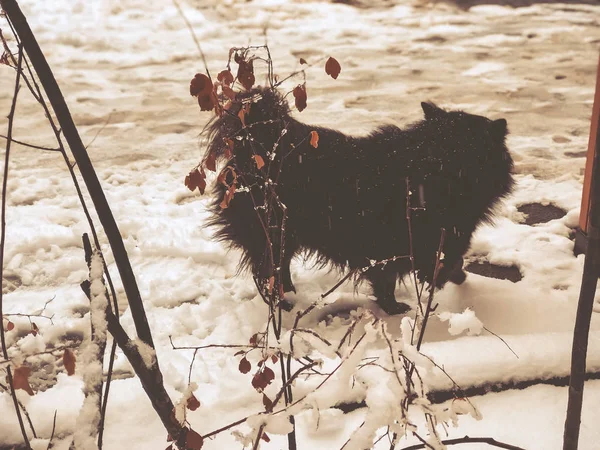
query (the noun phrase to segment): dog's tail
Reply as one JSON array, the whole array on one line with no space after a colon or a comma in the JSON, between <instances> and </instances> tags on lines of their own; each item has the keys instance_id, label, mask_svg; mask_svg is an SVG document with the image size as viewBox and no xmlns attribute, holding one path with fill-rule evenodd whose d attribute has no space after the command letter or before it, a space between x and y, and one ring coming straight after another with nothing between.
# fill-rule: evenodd
<instances>
[{"instance_id":1,"label":"dog's tail","mask_svg":"<svg viewBox=\"0 0 600 450\"><path fill-rule=\"evenodd\" d=\"M243 147L243 142L249 139L256 143L253 152L265 157L267 152L272 149L290 117L290 108L284 97L274 88L257 87L249 91L237 93L235 98L221 116L215 117L205 128L203 132L207 143L204 160L213 157L216 161L227 159L230 154L236 154L236 149Z\"/></svg>"}]
</instances>

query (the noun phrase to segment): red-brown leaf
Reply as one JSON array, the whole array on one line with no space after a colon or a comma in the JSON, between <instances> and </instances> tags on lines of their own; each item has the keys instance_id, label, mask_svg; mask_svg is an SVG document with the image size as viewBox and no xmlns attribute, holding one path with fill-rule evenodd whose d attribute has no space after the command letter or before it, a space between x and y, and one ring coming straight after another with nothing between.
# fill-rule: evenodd
<instances>
[{"instance_id":1,"label":"red-brown leaf","mask_svg":"<svg viewBox=\"0 0 600 450\"><path fill-rule=\"evenodd\" d=\"M14 369L13 379L13 383L14 389L23 389L31 396L35 395L33 391L29 384L29 380L28 379L31 372L31 368L26 366L22 366Z\"/></svg>"},{"instance_id":2,"label":"red-brown leaf","mask_svg":"<svg viewBox=\"0 0 600 450\"><path fill-rule=\"evenodd\" d=\"M8 331L12 331L15 327L14 323L9 320L7 323L7 325L6 330Z\"/></svg>"},{"instance_id":3,"label":"red-brown leaf","mask_svg":"<svg viewBox=\"0 0 600 450\"><path fill-rule=\"evenodd\" d=\"M325 66L325 70L327 74L331 76L333 79L337 79L341 71L341 67L338 61L332 57L330 57L327 61Z\"/></svg>"},{"instance_id":4,"label":"red-brown leaf","mask_svg":"<svg viewBox=\"0 0 600 450\"><path fill-rule=\"evenodd\" d=\"M222 209L226 209L229 205L234 196L236 187L235 184L232 184L225 193L225 195L222 202L221 202L220 206Z\"/></svg>"},{"instance_id":5,"label":"red-brown leaf","mask_svg":"<svg viewBox=\"0 0 600 450\"><path fill-rule=\"evenodd\" d=\"M275 376L273 370L268 367L265 367L263 371L266 381L267 379L267 384L269 384L274 380Z\"/></svg>"},{"instance_id":6,"label":"red-brown leaf","mask_svg":"<svg viewBox=\"0 0 600 450\"><path fill-rule=\"evenodd\" d=\"M164 450L173 450L173 444L171 444Z\"/></svg>"},{"instance_id":7,"label":"red-brown leaf","mask_svg":"<svg viewBox=\"0 0 600 450\"><path fill-rule=\"evenodd\" d=\"M35 337L39 333L39 329L35 322L32 322L31 325L31 332Z\"/></svg>"},{"instance_id":8,"label":"red-brown leaf","mask_svg":"<svg viewBox=\"0 0 600 450\"><path fill-rule=\"evenodd\" d=\"M238 63L238 67L237 78L238 80L246 90L250 90L255 82L255 76L253 72L253 61L247 61L239 59Z\"/></svg>"},{"instance_id":9,"label":"red-brown leaf","mask_svg":"<svg viewBox=\"0 0 600 450\"><path fill-rule=\"evenodd\" d=\"M202 168L202 172L201 173L198 169L194 169L196 170L191 171L189 175L185 179L185 186L193 192L197 187L199 189L201 194L204 194L206 186L206 179L205 181L206 176Z\"/></svg>"},{"instance_id":10,"label":"red-brown leaf","mask_svg":"<svg viewBox=\"0 0 600 450\"><path fill-rule=\"evenodd\" d=\"M229 86L223 85L222 88L223 94L227 97L232 100L234 100L236 96L234 91ZM224 108L227 109L229 108Z\"/></svg>"},{"instance_id":11,"label":"red-brown leaf","mask_svg":"<svg viewBox=\"0 0 600 450\"><path fill-rule=\"evenodd\" d=\"M201 111L210 111L214 109L216 104L214 94L211 90L210 92L206 93L202 93L197 97L199 106L200 106Z\"/></svg>"},{"instance_id":12,"label":"red-brown leaf","mask_svg":"<svg viewBox=\"0 0 600 450\"><path fill-rule=\"evenodd\" d=\"M315 131L311 131L310 136L310 145L316 148L318 147L319 137L318 133Z\"/></svg>"},{"instance_id":13,"label":"red-brown leaf","mask_svg":"<svg viewBox=\"0 0 600 450\"><path fill-rule=\"evenodd\" d=\"M205 167L209 170L213 172L216 172L216 157L213 151L207 156L205 163Z\"/></svg>"},{"instance_id":14,"label":"red-brown leaf","mask_svg":"<svg viewBox=\"0 0 600 450\"><path fill-rule=\"evenodd\" d=\"M263 158L259 155L253 155L253 159L254 159L258 169L260 170L265 164Z\"/></svg>"},{"instance_id":15,"label":"red-brown leaf","mask_svg":"<svg viewBox=\"0 0 600 450\"><path fill-rule=\"evenodd\" d=\"M245 357L240 360L239 367L238 367L240 372L244 374L248 373L251 369L251 365L249 361Z\"/></svg>"},{"instance_id":16,"label":"red-brown leaf","mask_svg":"<svg viewBox=\"0 0 600 450\"><path fill-rule=\"evenodd\" d=\"M63 363L68 375L70 376L74 375L75 371L76 362L76 358L73 352L69 349L65 349L63 356Z\"/></svg>"},{"instance_id":17,"label":"red-brown leaf","mask_svg":"<svg viewBox=\"0 0 600 450\"><path fill-rule=\"evenodd\" d=\"M191 81L190 84L190 94L193 96L198 96L201 94L209 94L212 90L212 84L209 79L205 74L197 73Z\"/></svg>"},{"instance_id":18,"label":"red-brown leaf","mask_svg":"<svg viewBox=\"0 0 600 450\"><path fill-rule=\"evenodd\" d=\"M234 356L238 356L244 354L245 352L245 350L240 350L234 354Z\"/></svg>"},{"instance_id":19,"label":"red-brown leaf","mask_svg":"<svg viewBox=\"0 0 600 450\"><path fill-rule=\"evenodd\" d=\"M203 440L202 436L198 434L198 433L191 429L190 428L187 432L186 437L186 448L194 450L199 450L202 448L203 444Z\"/></svg>"},{"instance_id":20,"label":"red-brown leaf","mask_svg":"<svg viewBox=\"0 0 600 450\"><path fill-rule=\"evenodd\" d=\"M246 125L245 120L245 113L246 113L244 108L241 108L238 113L238 116L241 122L243 127L247 126Z\"/></svg>"},{"instance_id":21,"label":"red-brown leaf","mask_svg":"<svg viewBox=\"0 0 600 450\"><path fill-rule=\"evenodd\" d=\"M249 340L250 345L255 346L257 346L258 342L258 333L253 334Z\"/></svg>"},{"instance_id":22,"label":"red-brown leaf","mask_svg":"<svg viewBox=\"0 0 600 450\"><path fill-rule=\"evenodd\" d=\"M299 112L303 111L307 105L307 95L305 85L299 85L295 87L293 91L293 95L295 99L295 105Z\"/></svg>"},{"instance_id":23,"label":"red-brown leaf","mask_svg":"<svg viewBox=\"0 0 600 450\"><path fill-rule=\"evenodd\" d=\"M224 84L228 86L232 84L234 80L234 78L231 72L227 69L220 72L217 76L217 80Z\"/></svg>"},{"instance_id":24,"label":"red-brown leaf","mask_svg":"<svg viewBox=\"0 0 600 450\"><path fill-rule=\"evenodd\" d=\"M262 392L266 387L269 383L266 379L264 372L257 372L253 377L252 381L252 385L257 391Z\"/></svg>"},{"instance_id":25,"label":"red-brown leaf","mask_svg":"<svg viewBox=\"0 0 600 450\"><path fill-rule=\"evenodd\" d=\"M300 58L299 62L301 63L299 64L307 64L306 60L304 58Z\"/></svg>"},{"instance_id":26,"label":"red-brown leaf","mask_svg":"<svg viewBox=\"0 0 600 450\"><path fill-rule=\"evenodd\" d=\"M264 405L266 410L268 411L272 410L273 404L272 400L270 400L263 392L263 405Z\"/></svg>"},{"instance_id":27,"label":"red-brown leaf","mask_svg":"<svg viewBox=\"0 0 600 450\"><path fill-rule=\"evenodd\" d=\"M274 364L278 362L278 357L276 355L272 355L271 358L271 359Z\"/></svg>"},{"instance_id":28,"label":"red-brown leaf","mask_svg":"<svg viewBox=\"0 0 600 450\"><path fill-rule=\"evenodd\" d=\"M188 398L186 405L189 410L193 411L197 410L200 405L201 405L198 399L192 393L191 397Z\"/></svg>"},{"instance_id":29,"label":"red-brown leaf","mask_svg":"<svg viewBox=\"0 0 600 450\"><path fill-rule=\"evenodd\" d=\"M269 436L265 433L263 433L261 437L261 439L268 443L269 441L270 443L270 439Z\"/></svg>"}]
</instances>

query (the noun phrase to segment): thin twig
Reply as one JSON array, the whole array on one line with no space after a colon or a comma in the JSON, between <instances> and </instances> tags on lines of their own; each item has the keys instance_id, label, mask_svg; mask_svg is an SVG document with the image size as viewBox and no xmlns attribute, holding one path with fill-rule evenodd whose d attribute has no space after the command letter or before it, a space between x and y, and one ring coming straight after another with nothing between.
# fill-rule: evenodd
<instances>
[{"instance_id":1,"label":"thin twig","mask_svg":"<svg viewBox=\"0 0 600 450\"><path fill-rule=\"evenodd\" d=\"M7 189L9 163L13 126L18 94L20 89L21 71L23 56L22 46L18 46L18 52L17 73L11 107L8 117L8 128L6 144L1 206L0 256L0 279L3 279L3 270L6 230L6 211ZM15 390L11 368L9 364L6 369L7 373L7 380L9 385L14 406L23 438L28 449L31 448L29 440L24 425ZM4 325L4 321L0 319L0 336L3 355L5 360L9 359L6 343ZM3 314L3 298L2 289L0 289L0 318Z\"/></svg>"},{"instance_id":2,"label":"thin twig","mask_svg":"<svg viewBox=\"0 0 600 450\"><path fill-rule=\"evenodd\" d=\"M483 328L488 332L496 337L503 342L510 351L514 354L517 359L519 359L519 357L516 353L504 339L500 336L490 330L486 327L484 326Z\"/></svg>"},{"instance_id":3,"label":"thin twig","mask_svg":"<svg viewBox=\"0 0 600 450\"><path fill-rule=\"evenodd\" d=\"M185 23L192 37L201 57L207 75L212 85L212 79L208 67L205 55L203 51L198 38L195 33L194 29L184 13L180 5L177 0L172 0L174 5L178 11L179 15L181 16Z\"/></svg>"},{"instance_id":4,"label":"thin twig","mask_svg":"<svg viewBox=\"0 0 600 450\"><path fill-rule=\"evenodd\" d=\"M452 445L466 443L484 443L494 447L506 449L511 450L526 450L524 449L513 445L498 441L492 438L486 437L470 437L466 436L462 438L442 440L443 445ZM429 444L423 443L405 447L401 450L416 450L425 448Z\"/></svg>"},{"instance_id":5,"label":"thin twig","mask_svg":"<svg viewBox=\"0 0 600 450\"><path fill-rule=\"evenodd\" d=\"M92 139L85 147L86 151L94 142L100 134L108 125L110 121L112 115L114 111L111 111L108 116L102 127L100 128Z\"/></svg>"},{"instance_id":6,"label":"thin twig","mask_svg":"<svg viewBox=\"0 0 600 450\"><path fill-rule=\"evenodd\" d=\"M11 138L12 142L13 142L20 145L31 148L46 151L59 152L62 150L59 148L53 148L32 144L17 140L18 139ZM0 135L0 137L6 140L10 139L8 137L4 135Z\"/></svg>"},{"instance_id":7,"label":"thin twig","mask_svg":"<svg viewBox=\"0 0 600 450\"><path fill-rule=\"evenodd\" d=\"M48 443L47 450L51 450L53 447L53 439L55 434L56 424L57 410L55 410L52 429L51 436Z\"/></svg>"}]
</instances>

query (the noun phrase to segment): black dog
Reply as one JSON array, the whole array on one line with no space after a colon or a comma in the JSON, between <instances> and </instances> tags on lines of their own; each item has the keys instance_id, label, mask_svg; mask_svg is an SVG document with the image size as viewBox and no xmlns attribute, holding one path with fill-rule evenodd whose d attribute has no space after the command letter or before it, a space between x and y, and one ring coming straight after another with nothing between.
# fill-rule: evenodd
<instances>
[{"instance_id":1,"label":"black dog","mask_svg":"<svg viewBox=\"0 0 600 450\"><path fill-rule=\"evenodd\" d=\"M511 191L513 184L511 173L513 163L505 144L508 123L503 119L493 120L459 111L445 111L430 103L421 103L426 119L403 130L395 126L383 126L366 137L352 137L334 130L306 125L291 117L288 104L280 94L271 89L259 88L239 95L226 113L209 125L207 154L217 158L233 155L228 161L217 186L210 224L219 227L216 237L243 251L242 267L249 267L256 276L270 276L269 266L279 271L285 292L294 291L289 268L291 259L303 251L317 256L319 262L358 271L370 282L379 305L389 313L404 313L409 306L395 301L394 291L396 280L411 271L410 244L407 216L407 179L410 187L412 242L415 266L421 279L431 284L442 227L446 230L443 265L436 280L439 288L447 281L463 283L462 259L477 225L491 218L493 206ZM281 204L274 204L271 188L288 211L282 248L280 235L271 238L271 249L266 238L267 210L274 211L270 217L276 233L282 222ZM228 188L234 181L238 190L226 208L221 207ZM243 126L238 115L243 103L250 106ZM311 131L316 131L319 137L317 149L310 144ZM259 170L255 154L267 164ZM372 263L401 256L382 265Z\"/></svg>"}]
</instances>

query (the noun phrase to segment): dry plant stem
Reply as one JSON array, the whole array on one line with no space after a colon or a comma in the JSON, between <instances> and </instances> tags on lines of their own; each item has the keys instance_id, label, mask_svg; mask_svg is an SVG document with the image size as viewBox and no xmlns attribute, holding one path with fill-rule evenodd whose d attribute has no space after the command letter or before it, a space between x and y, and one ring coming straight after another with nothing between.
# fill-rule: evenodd
<instances>
[{"instance_id":1,"label":"dry plant stem","mask_svg":"<svg viewBox=\"0 0 600 450\"><path fill-rule=\"evenodd\" d=\"M432 282L428 298L428 300L417 344L416 346L417 350L420 350L423 340L426 328L430 314L432 311L432 307L434 296L435 287L436 285L440 267L440 257L442 253L445 239L445 235L446 231L442 227L439 245L437 253L436 260Z\"/></svg>"},{"instance_id":2,"label":"dry plant stem","mask_svg":"<svg viewBox=\"0 0 600 450\"><path fill-rule=\"evenodd\" d=\"M207 75L212 84L213 83L208 67L205 55L203 51L198 38L197 37L191 24L185 15L182 9L177 0L172 0L174 5L178 11L179 15L181 16L189 30L192 37L200 55Z\"/></svg>"},{"instance_id":3,"label":"dry plant stem","mask_svg":"<svg viewBox=\"0 0 600 450\"><path fill-rule=\"evenodd\" d=\"M214 436L222 432L232 428L241 424L247 421L250 416L248 416L243 418L222 427L209 433L203 435L204 439ZM321 388L337 371L345 361L348 358L346 358L337 365L313 391L315 391ZM287 411L291 407L303 401L309 395L307 394L298 400L277 411L276 411L271 414L279 414ZM354 352L362 340L366 337L366 333L363 333L357 341L347 356L348 357Z\"/></svg>"},{"instance_id":4,"label":"dry plant stem","mask_svg":"<svg viewBox=\"0 0 600 450\"><path fill-rule=\"evenodd\" d=\"M61 151L60 148L52 148L43 146L39 146L34 144L27 143L13 138L11 138L12 142L23 146L44 151L59 152ZM10 138L4 135L0 135L0 138L2 138L6 140Z\"/></svg>"},{"instance_id":5,"label":"dry plant stem","mask_svg":"<svg viewBox=\"0 0 600 450\"><path fill-rule=\"evenodd\" d=\"M127 296L138 335L142 341L154 348L154 344L137 284L120 233L97 176L74 123L61 91L47 62L23 14L15 0L0 0L0 4L6 13L27 53L54 110L64 136L72 151L82 176L85 182L109 241L123 284Z\"/></svg>"},{"instance_id":6,"label":"dry plant stem","mask_svg":"<svg viewBox=\"0 0 600 450\"><path fill-rule=\"evenodd\" d=\"M162 374L156 363L152 367L148 367L125 331L120 324L117 318L107 305L106 313L107 327L114 340L119 346L132 366L151 402L155 410L158 414L169 435L173 437L175 441L180 448L185 448L185 438L187 430L175 421L171 419L171 413L174 407L173 403L164 388ZM90 298L89 282L84 282L81 286L86 295ZM106 402L104 402L101 414L105 413L105 408ZM101 415L101 423L103 423L103 416ZM89 240L87 246L90 248Z\"/></svg>"},{"instance_id":7,"label":"dry plant stem","mask_svg":"<svg viewBox=\"0 0 600 450\"><path fill-rule=\"evenodd\" d=\"M572 347L571 370L568 401L563 440L563 450L576 450L578 446L586 369L586 362L589 333L597 284L600 273L600 116L597 123L591 125L596 127L597 135L592 171L591 202L588 227L588 241L576 318Z\"/></svg>"},{"instance_id":8,"label":"dry plant stem","mask_svg":"<svg viewBox=\"0 0 600 450\"><path fill-rule=\"evenodd\" d=\"M179 448L185 448L185 441L187 429L172 419L171 414L173 410L174 406L169 396L164 387L163 378L162 374L156 362L151 367L147 367L142 357L117 319L113 312L107 311L108 330L112 335L132 366L151 402L153 407L159 416L168 433L174 440L177 444Z\"/></svg>"},{"instance_id":9,"label":"dry plant stem","mask_svg":"<svg viewBox=\"0 0 600 450\"><path fill-rule=\"evenodd\" d=\"M507 348L514 354L517 359L519 359L519 357L516 353L510 346L502 337L485 327L482 328L497 338L504 343Z\"/></svg>"},{"instance_id":10,"label":"dry plant stem","mask_svg":"<svg viewBox=\"0 0 600 450\"><path fill-rule=\"evenodd\" d=\"M12 141L26 146L42 150L60 152L68 169L78 196L85 216L88 222L97 250L101 253L105 275L110 289L113 302L113 307L118 320L118 303L116 293L112 279L104 258L102 254L98 236L74 170L74 166L70 162L66 151L63 145L61 137L61 131L55 124L40 88L37 83L34 75L26 57L23 57L28 70L31 82L23 72L22 76L27 85L30 92L42 107L56 138L59 148L55 149L33 145L14 140ZM109 366L108 373L104 395L102 403L102 416L99 436L98 437L99 448L102 449L103 429L103 423L105 415L112 376L112 369L114 365L117 343L113 340L109 361ZM7 20L15 37L20 46L20 40L10 20ZM6 49L9 48L0 30L0 37ZM12 59L14 65L14 58L8 49L7 50ZM98 133L89 145L91 145L99 133Z\"/></svg>"},{"instance_id":11,"label":"dry plant stem","mask_svg":"<svg viewBox=\"0 0 600 450\"><path fill-rule=\"evenodd\" d=\"M101 366L101 372L104 368L104 356L106 345L106 335L98 333L94 324L98 319L94 316L101 311L94 311L94 308L90 308L91 343L95 343L98 348L98 352L96 356ZM94 386L90 389L85 389L84 392L86 397L93 393L97 395L97 404L95 405L100 415L100 419L98 427L95 431L99 437L105 421L105 416L101 413L104 411L102 402L103 380L101 376L99 379L94 381ZM87 234L83 234L83 244L85 253L85 257L90 273L90 282L92 282L91 276L93 251L91 243ZM106 310L110 311L110 305L107 301L106 309L104 313L104 317L100 317L102 322L106 322ZM108 291L104 292L108 302ZM101 450L101 441L99 438L99 447ZM91 301L91 292L90 299Z\"/></svg>"},{"instance_id":12,"label":"dry plant stem","mask_svg":"<svg viewBox=\"0 0 600 450\"><path fill-rule=\"evenodd\" d=\"M482 437L470 437L466 436L461 438L442 440L443 445L453 445L467 443L484 443L488 445L493 447L511 450L526 450L524 449L513 445L498 441L492 438ZM417 444L405 447L401 450L416 450L426 448L427 444L421 444Z\"/></svg>"},{"instance_id":13,"label":"dry plant stem","mask_svg":"<svg viewBox=\"0 0 600 450\"><path fill-rule=\"evenodd\" d=\"M13 125L18 93L20 88L21 72L21 68L23 57L23 52L21 46L19 48L16 79L10 112L8 116L8 128L5 155L2 190L1 211L0 252L0 280L3 279L3 270L6 230L6 210L7 188L8 174ZM19 425L27 448L30 449L30 443L24 425L18 401L14 387L13 377L10 365L6 367L7 375L7 379ZM6 343L4 325L4 321L1 320L3 312L3 296L2 289L0 289L0 337L3 356L5 360L9 359Z\"/></svg>"},{"instance_id":14,"label":"dry plant stem","mask_svg":"<svg viewBox=\"0 0 600 450\"><path fill-rule=\"evenodd\" d=\"M51 435L48 443L47 450L49 450L53 448L53 441L55 433L56 428L56 424L57 410L55 410L53 421L53 425Z\"/></svg>"}]
</instances>

